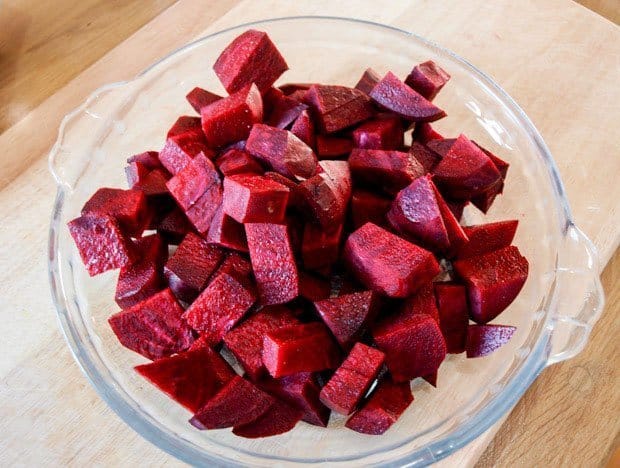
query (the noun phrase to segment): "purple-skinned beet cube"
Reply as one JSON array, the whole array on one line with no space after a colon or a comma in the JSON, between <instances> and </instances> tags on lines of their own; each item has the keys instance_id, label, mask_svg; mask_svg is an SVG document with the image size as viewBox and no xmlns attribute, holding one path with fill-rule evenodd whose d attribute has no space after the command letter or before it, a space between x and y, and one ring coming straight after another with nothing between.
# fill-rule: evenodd
<instances>
[{"instance_id":1,"label":"purple-skinned beet cube","mask_svg":"<svg viewBox=\"0 0 620 468\"><path fill-rule=\"evenodd\" d=\"M354 146L358 148L367 149L394 150L398 150L402 148L404 144L404 132L400 118L394 115L387 114L377 116L377 118L367 121L356 128L352 133Z\"/></svg>"},{"instance_id":2,"label":"purple-skinned beet cube","mask_svg":"<svg viewBox=\"0 0 620 468\"><path fill-rule=\"evenodd\" d=\"M391 193L395 193L404 188L417 178L422 176L426 172L421 164L413 157L408 153L397 151L392 151L354 148L348 159L351 172L355 181L359 183L382 188Z\"/></svg>"},{"instance_id":3,"label":"purple-skinned beet cube","mask_svg":"<svg viewBox=\"0 0 620 468\"><path fill-rule=\"evenodd\" d=\"M196 87L186 95L186 99L198 114L200 114L202 108L222 98L221 96L199 87Z\"/></svg>"},{"instance_id":4,"label":"purple-skinned beet cube","mask_svg":"<svg viewBox=\"0 0 620 468\"><path fill-rule=\"evenodd\" d=\"M447 353L461 353L465 350L465 346L469 321L469 309L467 301L467 291L464 286L453 282L435 283L435 293L439 314L439 322L442 333L446 341L447 349Z\"/></svg>"},{"instance_id":5,"label":"purple-skinned beet cube","mask_svg":"<svg viewBox=\"0 0 620 468\"><path fill-rule=\"evenodd\" d=\"M367 68L360 79L356 85L355 88L369 95L374 86L379 82L381 78L376 71L371 68Z\"/></svg>"},{"instance_id":6,"label":"purple-skinned beet cube","mask_svg":"<svg viewBox=\"0 0 620 468\"><path fill-rule=\"evenodd\" d=\"M450 75L432 60L428 60L415 66L407 77L405 83L415 90L426 99L432 100L450 79Z\"/></svg>"},{"instance_id":7,"label":"purple-skinned beet cube","mask_svg":"<svg viewBox=\"0 0 620 468\"><path fill-rule=\"evenodd\" d=\"M368 96L358 89L332 85L313 85L308 90L305 96L306 102L313 110L320 129L324 133L333 133L356 124L365 120L372 116L372 109Z\"/></svg>"},{"instance_id":8,"label":"purple-skinned beet cube","mask_svg":"<svg viewBox=\"0 0 620 468\"><path fill-rule=\"evenodd\" d=\"M505 325L471 325L467 328L466 351L467 358L483 357L493 352L508 342L516 331L516 327Z\"/></svg>"}]
</instances>

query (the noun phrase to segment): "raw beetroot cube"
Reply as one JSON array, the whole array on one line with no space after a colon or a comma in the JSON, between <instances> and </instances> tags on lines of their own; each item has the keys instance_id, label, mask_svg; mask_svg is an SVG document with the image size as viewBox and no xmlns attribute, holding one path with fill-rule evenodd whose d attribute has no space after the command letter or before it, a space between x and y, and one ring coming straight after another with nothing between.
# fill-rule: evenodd
<instances>
[{"instance_id":1,"label":"raw beetroot cube","mask_svg":"<svg viewBox=\"0 0 620 468\"><path fill-rule=\"evenodd\" d=\"M131 263L137 257L131 240L121 230L115 219L105 215L87 215L76 218L68 223L68 227L80 254L82 260L91 277L112 269L120 268Z\"/></svg>"},{"instance_id":2,"label":"raw beetroot cube","mask_svg":"<svg viewBox=\"0 0 620 468\"><path fill-rule=\"evenodd\" d=\"M167 133L166 137L170 138L181 135L185 135L204 142L204 136L201 132L201 123L199 117L191 116L180 116L169 130Z\"/></svg>"},{"instance_id":3,"label":"raw beetroot cube","mask_svg":"<svg viewBox=\"0 0 620 468\"><path fill-rule=\"evenodd\" d=\"M414 141L417 141L423 144L426 144L430 141L437 139L443 139L443 136L433 129L430 123L424 122L416 123L414 131L412 136L413 136Z\"/></svg>"},{"instance_id":4,"label":"raw beetroot cube","mask_svg":"<svg viewBox=\"0 0 620 468\"><path fill-rule=\"evenodd\" d=\"M373 88L370 92L369 95L375 102L384 108L406 119L418 122L429 122L437 120L445 116L445 112L433 104L403 82L395 75L389 71Z\"/></svg>"},{"instance_id":5,"label":"raw beetroot cube","mask_svg":"<svg viewBox=\"0 0 620 468\"><path fill-rule=\"evenodd\" d=\"M187 351L170 357L166 357L150 363L136 366L135 370L176 401L192 412L196 412L229 381L235 376L235 372L218 353L207 347L202 347L197 349Z\"/></svg>"},{"instance_id":6,"label":"raw beetroot cube","mask_svg":"<svg viewBox=\"0 0 620 468\"><path fill-rule=\"evenodd\" d=\"M209 157L213 156L213 152L207 148L205 138L201 128L201 122L199 117L181 116L175 123L168 133L166 142L163 149L159 153L159 158L162 165L172 174L176 174L188 164L198 153L202 152Z\"/></svg>"},{"instance_id":7,"label":"raw beetroot cube","mask_svg":"<svg viewBox=\"0 0 620 468\"><path fill-rule=\"evenodd\" d=\"M315 83L286 83L277 87L284 93L282 94L288 95L292 94L297 91L305 91L311 87Z\"/></svg>"},{"instance_id":8,"label":"raw beetroot cube","mask_svg":"<svg viewBox=\"0 0 620 468\"><path fill-rule=\"evenodd\" d=\"M339 257L339 252L343 229L342 225L338 225L327 231L317 225L310 223L306 223L303 234L302 249L302 259L305 268L310 270L330 265L336 262Z\"/></svg>"},{"instance_id":9,"label":"raw beetroot cube","mask_svg":"<svg viewBox=\"0 0 620 468\"><path fill-rule=\"evenodd\" d=\"M185 96L190 105L200 114L202 108L222 98L222 97L207 90L203 89L199 87L196 87Z\"/></svg>"},{"instance_id":10,"label":"raw beetroot cube","mask_svg":"<svg viewBox=\"0 0 620 468\"><path fill-rule=\"evenodd\" d=\"M254 82L260 92L268 90L275 81L288 69L288 65L267 34L256 30L248 30L233 40L220 55L213 66L215 72L227 91L231 94Z\"/></svg>"},{"instance_id":11,"label":"raw beetroot cube","mask_svg":"<svg viewBox=\"0 0 620 468\"><path fill-rule=\"evenodd\" d=\"M165 169L161 168L151 170L146 168L142 163L135 162L124 168L130 188L134 190L138 190L142 192L148 197L146 201L150 201L154 197L159 197L167 194L168 190L166 184L170 177L168 173Z\"/></svg>"},{"instance_id":12,"label":"raw beetroot cube","mask_svg":"<svg viewBox=\"0 0 620 468\"><path fill-rule=\"evenodd\" d=\"M147 169L152 170L156 169L163 168L160 161L158 155L160 154L156 151L147 151L132 156L127 159L127 164L139 163L147 168Z\"/></svg>"},{"instance_id":13,"label":"raw beetroot cube","mask_svg":"<svg viewBox=\"0 0 620 468\"><path fill-rule=\"evenodd\" d=\"M497 182L489 187L481 194L472 198L471 200L472 204L478 208L481 211L486 214L492 205L496 197L503 192L504 182L501 178Z\"/></svg>"},{"instance_id":14,"label":"raw beetroot cube","mask_svg":"<svg viewBox=\"0 0 620 468\"><path fill-rule=\"evenodd\" d=\"M528 276L528 260L521 255L517 247L509 246L481 256L457 260L453 265L456 272L467 283L471 319L480 324L484 324L492 320L513 302L522 288Z\"/></svg>"},{"instance_id":15,"label":"raw beetroot cube","mask_svg":"<svg viewBox=\"0 0 620 468\"><path fill-rule=\"evenodd\" d=\"M211 222L208 233L206 237L208 243L217 245L221 247L244 252L248 251L244 228L243 225L237 222L223 212L221 205L216 212Z\"/></svg>"},{"instance_id":16,"label":"raw beetroot cube","mask_svg":"<svg viewBox=\"0 0 620 468\"><path fill-rule=\"evenodd\" d=\"M365 149L398 150L404 145L404 133L400 119L394 115L387 114L376 117L376 119L370 120L362 124L353 131L353 141L355 147Z\"/></svg>"},{"instance_id":17,"label":"raw beetroot cube","mask_svg":"<svg viewBox=\"0 0 620 468\"><path fill-rule=\"evenodd\" d=\"M232 429L235 435L247 438L256 438L267 437L281 434L292 430L295 426L303 417L303 411L294 406L279 400L276 400L265 413L253 421L248 423L237 425Z\"/></svg>"},{"instance_id":18,"label":"raw beetroot cube","mask_svg":"<svg viewBox=\"0 0 620 468\"><path fill-rule=\"evenodd\" d=\"M271 376L276 378L301 372L313 372L337 368L340 359L338 347L331 337L327 329L322 323L313 323L293 325L277 329L268 333L264 336L262 355L264 364Z\"/></svg>"},{"instance_id":19,"label":"raw beetroot cube","mask_svg":"<svg viewBox=\"0 0 620 468\"><path fill-rule=\"evenodd\" d=\"M504 325L471 325L467 328L466 355L468 358L472 358L485 356L493 352L502 346L510 340L516 330L516 327Z\"/></svg>"},{"instance_id":20,"label":"raw beetroot cube","mask_svg":"<svg viewBox=\"0 0 620 468\"><path fill-rule=\"evenodd\" d=\"M424 175L425 171L422 165L414 158L407 153L398 151L372 150L354 148L351 153L348 160L353 177L356 181L361 183L384 188L390 192L397 192L407 186L415 179Z\"/></svg>"},{"instance_id":21,"label":"raw beetroot cube","mask_svg":"<svg viewBox=\"0 0 620 468\"><path fill-rule=\"evenodd\" d=\"M326 280L305 272L299 270L299 296L313 302L322 300L328 298L331 293L331 286L330 282Z\"/></svg>"},{"instance_id":22,"label":"raw beetroot cube","mask_svg":"<svg viewBox=\"0 0 620 468\"><path fill-rule=\"evenodd\" d=\"M269 179L287 187L289 190L288 207L297 207L301 206L303 200L302 196L299 192L298 184L294 181L276 172L268 171L264 173L265 178Z\"/></svg>"},{"instance_id":23,"label":"raw beetroot cube","mask_svg":"<svg viewBox=\"0 0 620 468\"><path fill-rule=\"evenodd\" d=\"M223 211L238 222L245 223L281 222L284 218L290 190L285 186L273 180L259 175L240 174L224 178L224 190Z\"/></svg>"},{"instance_id":24,"label":"raw beetroot cube","mask_svg":"<svg viewBox=\"0 0 620 468\"><path fill-rule=\"evenodd\" d=\"M383 197L373 192L360 189L353 191L351 202L351 214L354 230L369 222L383 227L386 223L386 215L390 208L391 204L391 200Z\"/></svg>"},{"instance_id":25,"label":"raw beetroot cube","mask_svg":"<svg viewBox=\"0 0 620 468\"><path fill-rule=\"evenodd\" d=\"M383 365L385 356L381 351L370 347L362 343L356 343L347 357L320 392L320 399L322 403L335 412L345 415L351 414L355 409L377 377Z\"/></svg>"},{"instance_id":26,"label":"raw beetroot cube","mask_svg":"<svg viewBox=\"0 0 620 468\"><path fill-rule=\"evenodd\" d=\"M413 399L409 382L395 383L387 379L385 379L380 382L368 401L364 404L362 408L349 418L345 425L348 428L360 433L372 435L379 435L384 433L397 421L400 416L411 403Z\"/></svg>"},{"instance_id":27,"label":"raw beetroot cube","mask_svg":"<svg viewBox=\"0 0 620 468\"><path fill-rule=\"evenodd\" d=\"M462 353L465 349L465 345L469 320L469 309L467 301L467 292L465 287L456 283L450 282L435 284L435 292L439 313L439 322L442 333L446 341L447 349L447 353Z\"/></svg>"},{"instance_id":28,"label":"raw beetroot cube","mask_svg":"<svg viewBox=\"0 0 620 468\"><path fill-rule=\"evenodd\" d=\"M469 201L465 201L459 200L460 201L449 200L445 200L447 205L449 209L452 213L457 221L461 220L465 208L469 203ZM463 227L466 237L468 235Z\"/></svg>"},{"instance_id":29,"label":"raw beetroot cube","mask_svg":"<svg viewBox=\"0 0 620 468\"><path fill-rule=\"evenodd\" d=\"M148 210L144 193L138 190L127 190L108 188L100 188L84 205L81 212L82 216L88 215L101 216L106 215L115 219L122 231L128 235L138 237L146 227L149 221Z\"/></svg>"},{"instance_id":30,"label":"raw beetroot cube","mask_svg":"<svg viewBox=\"0 0 620 468\"><path fill-rule=\"evenodd\" d=\"M257 283L260 300L263 305L283 304L292 300L298 296L298 274L286 225L259 223L247 223L245 228L252 266Z\"/></svg>"},{"instance_id":31,"label":"raw beetroot cube","mask_svg":"<svg viewBox=\"0 0 620 468\"><path fill-rule=\"evenodd\" d=\"M153 227L168 243L178 245L188 233L193 231L193 227L182 210L175 206L172 210L161 217Z\"/></svg>"},{"instance_id":32,"label":"raw beetroot cube","mask_svg":"<svg viewBox=\"0 0 620 468\"><path fill-rule=\"evenodd\" d=\"M316 173L317 158L311 148L289 131L276 128L261 124L255 124L252 129L246 144L246 150L256 158L268 165L275 171L286 177L296 180L305 180Z\"/></svg>"},{"instance_id":33,"label":"raw beetroot cube","mask_svg":"<svg viewBox=\"0 0 620 468\"><path fill-rule=\"evenodd\" d=\"M427 142L426 146L437 154L442 158L447 154L456 141L456 138L442 138L438 139L435 139Z\"/></svg>"},{"instance_id":34,"label":"raw beetroot cube","mask_svg":"<svg viewBox=\"0 0 620 468\"><path fill-rule=\"evenodd\" d=\"M429 60L415 66L407 77L405 83L415 90L426 99L431 100L437 95L450 78L449 74L433 61Z\"/></svg>"},{"instance_id":35,"label":"raw beetroot cube","mask_svg":"<svg viewBox=\"0 0 620 468\"><path fill-rule=\"evenodd\" d=\"M119 312L111 316L108 321L113 331L122 345L152 360L157 359L186 350L192 344L193 340L191 329L182 319L183 309L176 300L169 288L158 293L128 309Z\"/></svg>"},{"instance_id":36,"label":"raw beetroot cube","mask_svg":"<svg viewBox=\"0 0 620 468\"><path fill-rule=\"evenodd\" d=\"M346 128L363 121L372 116L372 110L368 96L360 90L343 86L325 85L312 85L306 93L306 101L312 108L316 116L321 131L325 133L332 133Z\"/></svg>"},{"instance_id":37,"label":"raw beetroot cube","mask_svg":"<svg viewBox=\"0 0 620 468\"><path fill-rule=\"evenodd\" d=\"M436 200L437 200L439 209L445 226L449 241L449 248L446 252L446 255L450 258L454 256L461 246L467 243L469 239L453 213L440 193L434 183L432 186Z\"/></svg>"},{"instance_id":38,"label":"raw beetroot cube","mask_svg":"<svg viewBox=\"0 0 620 468\"><path fill-rule=\"evenodd\" d=\"M332 136L316 135L316 148L319 159L332 159L341 156L345 156L349 154L353 147L353 144L351 140L347 138L336 137Z\"/></svg>"},{"instance_id":39,"label":"raw beetroot cube","mask_svg":"<svg viewBox=\"0 0 620 468\"><path fill-rule=\"evenodd\" d=\"M256 294L252 285L244 278L224 273L219 273L189 307L184 314L184 318L193 329L208 336L207 340L214 345L218 344L226 333L244 316L256 300Z\"/></svg>"},{"instance_id":40,"label":"raw beetroot cube","mask_svg":"<svg viewBox=\"0 0 620 468\"><path fill-rule=\"evenodd\" d=\"M188 210L205 192L213 190L220 190L216 187L221 184L219 175L213 163L202 152L193 158L186 166L167 182L167 187L178 203L184 210Z\"/></svg>"},{"instance_id":41,"label":"raw beetroot cube","mask_svg":"<svg viewBox=\"0 0 620 468\"><path fill-rule=\"evenodd\" d=\"M236 276L242 278L251 278L252 274L252 267L250 261L240 254L236 252L229 252L218 269L215 274L225 273L232 276Z\"/></svg>"},{"instance_id":42,"label":"raw beetroot cube","mask_svg":"<svg viewBox=\"0 0 620 468\"><path fill-rule=\"evenodd\" d=\"M414 293L419 287L433 279L440 271L439 266L432 253L406 241L395 235L371 223L367 223L352 233L346 242L343 256L348 267L355 277L368 288L391 297L406 297Z\"/></svg>"},{"instance_id":43,"label":"raw beetroot cube","mask_svg":"<svg viewBox=\"0 0 620 468\"><path fill-rule=\"evenodd\" d=\"M503 180L507 177L507 173L509 166L509 164L491 152L480 145L476 142L472 140L472 142L486 154L492 161L500 173Z\"/></svg>"},{"instance_id":44,"label":"raw beetroot cube","mask_svg":"<svg viewBox=\"0 0 620 468\"><path fill-rule=\"evenodd\" d=\"M209 187L196 201L193 205L186 210L186 215L189 220L194 226L196 230L203 235L208 232L213 218L217 210L222 203L223 195L222 185L219 183L212 183Z\"/></svg>"},{"instance_id":45,"label":"raw beetroot cube","mask_svg":"<svg viewBox=\"0 0 620 468\"><path fill-rule=\"evenodd\" d=\"M276 88L271 88L269 92L273 92L274 95L267 115L267 105L266 107L266 116L265 123L275 128L282 129L289 127L308 106L302 102L287 96ZM265 96L263 100L267 101L267 96Z\"/></svg>"},{"instance_id":46,"label":"raw beetroot cube","mask_svg":"<svg viewBox=\"0 0 620 468\"><path fill-rule=\"evenodd\" d=\"M265 307L231 330L224 337L224 342L226 346L232 353L248 375L252 380L256 380L266 372L262 358L263 339L266 334L279 328L292 325L299 323L291 311L287 307L281 306Z\"/></svg>"},{"instance_id":47,"label":"raw beetroot cube","mask_svg":"<svg viewBox=\"0 0 620 468\"><path fill-rule=\"evenodd\" d=\"M218 268L224 257L223 251L217 246L208 244L206 240L193 233L188 233L175 252L165 265L164 272L170 288L179 299L188 303L193 301L206 286L214 271Z\"/></svg>"},{"instance_id":48,"label":"raw beetroot cube","mask_svg":"<svg viewBox=\"0 0 620 468\"><path fill-rule=\"evenodd\" d=\"M439 155L421 143L413 141L409 150L409 154L419 162L422 166L426 172L430 172L437 164L441 159Z\"/></svg>"},{"instance_id":49,"label":"raw beetroot cube","mask_svg":"<svg viewBox=\"0 0 620 468\"><path fill-rule=\"evenodd\" d=\"M253 421L266 412L275 401L273 397L262 391L250 382L240 376L236 375L221 388L203 407L199 409L189 422L198 429L216 429L229 427L247 423Z\"/></svg>"},{"instance_id":50,"label":"raw beetroot cube","mask_svg":"<svg viewBox=\"0 0 620 468\"><path fill-rule=\"evenodd\" d=\"M425 376L423 376L421 377L431 385L436 388L437 387L437 383L438 373L437 371L433 373Z\"/></svg>"},{"instance_id":51,"label":"raw beetroot cube","mask_svg":"<svg viewBox=\"0 0 620 468\"><path fill-rule=\"evenodd\" d=\"M361 336L368 326L374 319L378 310L378 297L371 291L363 291L322 300L314 303L316 310L343 349L349 349Z\"/></svg>"},{"instance_id":52,"label":"raw beetroot cube","mask_svg":"<svg viewBox=\"0 0 620 468\"><path fill-rule=\"evenodd\" d=\"M438 324L430 315L422 314L417 314L404 317L397 313L384 319L373 328L372 333L377 345L386 355L386 364L394 380L398 382L402 382L434 373L439 367L446 355L446 344Z\"/></svg>"},{"instance_id":53,"label":"raw beetroot cube","mask_svg":"<svg viewBox=\"0 0 620 468\"><path fill-rule=\"evenodd\" d=\"M463 228L469 240L466 244L461 247L458 252L458 258L475 257L509 246L514 238L518 224L518 220L503 221L472 226L468 226Z\"/></svg>"},{"instance_id":54,"label":"raw beetroot cube","mask_svg":"<svg viewBox=\"0 0 620 468\"><path fill-rule=\"evenodd\" d=\"M381 77L371 68L367 68L364 73L356 85L355 88L363 92L368 95L377 83L380 81Z\"/></svg>"},{"instance_id":55,"label":"raw beetroot cube","mask_svg":"<svg viewBox=\"0 0 620 468\"><path fill-rule=\"evenodd\" d=\"M260 164L251 157L246 151L232 148L222 155L216 160L216 164L221 173L226 177L237 174L249 173L262 174L264 171Z\"/></svg>"},{"instance_id":56,"label":"raw beetroot cube","mask_svg":"<svg viewBox=\"0 0 620 468\"><path fill-rule=\"evenodd\" d=\"M423 286L413 295L406 299L400 308L398 313L392 317L393 324L396 321L407 321L412 315L425 314L431 316L438 324L440 321L440 317L436 302L436 298L434 292L433 283L428 283L427 285Z\"/></svg>"},{"instance_id":57,"label":"raw beetroot cube","mask_svg":"<svg viewBox=\"0 0 620 468\"><path fill-rule=\"evenodd\" d=\"M291 132L307 145L314 150L315 146L315 127L310 115L307 110L302 111L293 124L291 128Z\"/></svg>"},{"instance_id":58,"label":"raw beetroot cube","mask_svg":"<svg viewBox=\"0 0 620 468\"><path fill-rule=\"evenodd\" d=\"M227 97L217 101L201 109L202 128L207 141L212 147L218 147L247 138L253 125L262 121L263 115L262 99L257 86L253 84L244 87Z\"/></svg>"},{"instance_id":59,"label":"raw beetroot cube","mask_svg":"<svg viewBox=\"0 0 620 468\"><path fill-rule=\"evenodd\" d=\"M168 247L162 236L156 233L136 239L134 243L140 256L141 260L149 260L154 262L159 267L163 267L168 258Z\"/></svg>"}]
</instances>

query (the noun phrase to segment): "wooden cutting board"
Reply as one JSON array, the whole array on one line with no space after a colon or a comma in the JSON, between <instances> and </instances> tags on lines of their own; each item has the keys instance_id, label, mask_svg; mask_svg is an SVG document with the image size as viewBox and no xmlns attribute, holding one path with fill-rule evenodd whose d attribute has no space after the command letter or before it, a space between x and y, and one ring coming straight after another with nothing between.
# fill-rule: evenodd
<instances>
[{"instance_id":1,"label":"wooden cutting board","mask_svg":"<svg viewBox=\"0 0 620 468\"><path fill-rule=\"evenodd\" d=\"M620 33L617 27L569 0L526 1L392 1L387 9L372 1L237 1L203 2L180 0L73 80L0 136L3 167L0 176L0 316L4 331L0 359L0 465L177 465L176 461L147 443L120 421L98 397L75 365L59 333L48 291L46 250L47 230L55 189L47 172L46 155L54 141L61 117L85 99L92 90L105 83L130 78L150 63L196 37L239 23L276 16L301 15L352 16L397 26L415 32L448 47L488 73L516 99L539 128L559 166L577 222L597 245L604 265L616 249L620 238L620 217L618 213L620 158L618 141L620 118ZM478 439L440 464L447 466L473 465L499 427L499 423Z\"/></svg>"}]
</instances>

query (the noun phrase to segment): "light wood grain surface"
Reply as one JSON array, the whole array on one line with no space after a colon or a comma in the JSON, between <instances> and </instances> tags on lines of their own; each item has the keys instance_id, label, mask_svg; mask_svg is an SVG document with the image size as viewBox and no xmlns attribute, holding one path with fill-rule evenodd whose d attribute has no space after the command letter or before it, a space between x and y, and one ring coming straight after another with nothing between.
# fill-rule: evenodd
<instances>
[{"instance_id":1,"label":"light wood grain surface","mask_svg":"<svg viewBox=\"0 0 620 468\"><path fill-rule=\"evenodd\" d=\"M616 26L569 0L475 2L438 1L392 2L390 8L377 10L375 2L297 2L220 0L212 3L182 0L165 10L172 0L150 2L94 0L45 2L6 0L0 6L0 122L3 170L0 182L0 264L0 318L5 328L0 356L0 465L178 465L175 461L143 440L127 427L101 402L75 365L59 333L48 294L45 252L46 230L55 190L46 170L45 156L54 140L60 119L100 84L128 78L163 55L204 32L255 19L296 14L328 14L372 19L419 32L463 55L498 80L535 121L557 160L578 222L599 248L604 263L614 255L620 235L618 208L620 163L618 147L620 56L620 34ZM620 257L617 253L602 276L609 302L585 351L578 358L546 369L501 427L497 427L440 464L444 466L471 466L480 458L479 466L597 466L609 459L618 442L620 399L618 380L618 315L620 300ZM587 1L617 22L618 1Z\"/></svg>"}]
</instances>

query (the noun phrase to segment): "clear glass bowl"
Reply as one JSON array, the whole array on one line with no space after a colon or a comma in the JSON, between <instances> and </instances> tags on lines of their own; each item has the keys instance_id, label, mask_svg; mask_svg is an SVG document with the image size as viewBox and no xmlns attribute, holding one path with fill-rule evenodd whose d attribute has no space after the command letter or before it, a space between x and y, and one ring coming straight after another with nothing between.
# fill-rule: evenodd
<instances>
[{"instance_id":1,"label":"clear glass bowl","mask_svg":"<svg viewBox=\"0 0 620 468\"><path fill-rule=\"evenodd\" d=\"M49 259L51 288L61 326L74 356L98 392L118 415L147 439L178 458L195 465L246 465L303 464L424 465L445 457L482 433L509 411L544 367L577 354L583 347L604 303L598 275L597 254L592 244L572 222L569 207L554 161L537 130L516 103L489 77L453 53L408 32L380 24L339 18L304 17L277 19L239 26L203 38L162 59L132 80L102 87L64 119L50 157L50 168L59 186L50 229ZM105 319L118 309L113 300L116 272L88 278L66 227L88 197L100 186L125 187L123 167L128 156L149 149L158 150L163 146L165 134L178 115L192 113L183 96L197 84L216 92L224 92L210 66L224 47L241 32L251 27L267 31L287 60L291 69L278 82L316 82L354 85L367 66L405 76L413 64L432 58L453 76L436 101L450 115L435 126L443 134L452 136L463 132L506 159L511 164L506 188L486 217L474 209L466 209L466 223L515 218L520 222L515 242L530 261L530 276L520 296L496 321L519 327L510 343L489 357L468 360L462 355L449 355L439 371L439 388L434 389L419 379L411 383L416 400L385 436L362 436L343 427L343 418L333 417L328 430L301 423L288 434L266 439L249 440L236 437L228 430L198 432L186 422L190 415L131 369L144 358L119 346Z\"/></svg>"}]
</instances>

